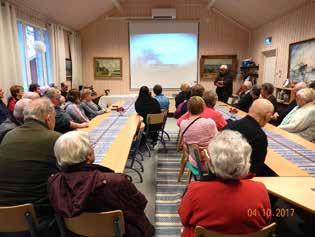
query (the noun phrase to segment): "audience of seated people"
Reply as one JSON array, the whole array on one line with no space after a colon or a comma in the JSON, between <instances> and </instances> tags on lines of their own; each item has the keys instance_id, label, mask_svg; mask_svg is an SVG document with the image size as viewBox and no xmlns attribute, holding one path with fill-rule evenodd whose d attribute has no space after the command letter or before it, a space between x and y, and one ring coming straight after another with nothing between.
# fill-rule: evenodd
<instances>
[{"instance_id":1,"label":"audience of seated people","mask_svg":"<svg viewBox=\"0 0 315 237\"><path fill-rule=\"evenodd\" d=\"M211 118L216 124L216 126L218 130L222 130L226 125L227 124L221 112L215 110L215 106L218 99L218 98L217 94L213 91L206 91L202 97L206 105L202 112L200 116L203 118ZM177 120L177 125L180 126L181 122L186 119L189 119L191 113L187 112L178 119Z\"/></svg>"},{"instance_id":2,"label":"audience of seated people","mask_svg":"<svg viewBox=\"0 0 315 237\"><path fill-rule=\"evenodd\" d=\"M18 85L15 85L10 88L11 97L9 97L7 105L8 110L12 113L13 113L15 105L18 100L22 98L24 92L24 88L23 87Z\"/></svg>"},{"instance_id":3,"label":"audience of seated people","mask_svg":"<svg viewBox=\"0 0 315 237\"><path fill-rule=\"evenodd\" d=\"M60 134L54 131L55 119L55 111L51 102L45 98L40 98L32 101L24 108L24 124L12 130L6 134L0 146L0 205L16 205L28 203L33 203L41 227L46 230L40 236L60 236L53 231L50 235L49 227L53 225L54 212L50 205L47 190L47 182L50 175L58 170L53 150L54 145Z\"/></svg>"},{"instance_id":4,"label":"audience of seated people","mask_svg":"<svg viewBox=\"0 0 315 237\"><path fill-rule=\"evenodd\" d=\"M261 97L268 100L273 104L274 108L274 112L277 112L277 109L278 105L276 97L273 95L274 91L274 87L273 84L269 83L264 83L263 85L262 83L261 90Z\"/></svg>"},{"instance_id":5,"label":"audience of seated people","mask_svg":"<svg viewBox=\"0 0 315 237\"><path fill-rule=\"evenodd\" d=\"M181 117L183 115L188 111L187 106L188 101L186 99L185 101L178 105L174 114L174 117L177 119ZM196 96L203 97L204 91L205 93L205 87L200 84L195 84L195 85L191 87L191 95L189 96Z\"/></svg>"},{"instance_id":6,"label":"audience of seated people","mask_svg":"<svg viewBox=\"0 0 315 237\"><path fill-rule=\"evenodd\" d=\"M61 107L62 102L61 99L63 97L58 89L52 88L51 88L46 91L45 96L49 99L50 99L52 103L54 106L56 114L55 131L57 131L61 133L65 133L79 128L85 128L89 126L88 122L78 123L74 122L69 114L62 108Z\"/></svg>"},{"instance_id":7,"label":"audience of seated people","mask_svg":"<svg viewBox=\"0 0 315 237\"><path fill-rule=\"evenodd\" d=\"M293 99L288 106L280 111L278 114L276 111L271 119L270 123L271 123L274 125L280 125L284 118L297 106L296 99ZM294 98L296 97L296 93L300 90L306 88L307 86L305 82L299 82L293 87L292 94Z\"/></svg>"},{"instance_id":8,"label":"audience of seated people","mask_svg":"<svg viewBox=\"0 0 315 237\"><path fill-rule=\"evenodd\" d=\"M126 232L126 236L135 237L149 237L154 236L154 228L145 215L144 211L147 204L147 200L143 194L137 190L133 183L131 183L126 175L115 173L111 170L103 166L93 164L94 160L94 151L87 134L83 132L74 131L62 135L56 142L54 149L56 158L61 171L51 176L48 182L48 190L50 202L56 213L64 217L74 217L79 215L83 212L95 212L110 211L119 209L123 211L125 222Z\"/></svg>"},{"instance_id":9,"label":"audience of seated people","mask_svg":"<svg viewBox=\"0 0 315 237\"><path fill-rule=\"evenodd\" d=\"M253 103L249 110L249 114L242 118L242 119L230 122L225 128L239 132L245 137L252 148L251 161L250 171L258 176L264 176L268 175L264 163L267 152L267 148L268 144L267 137L265 133L262 129L269 121L271 117L274 112L274 108L271 102L265 99L256 99Z\"/></svg>"},{"instance_id":10,"label":"audience of seated people","mask_svg":"<svg viewBox=\"0 0 315 237\"><path fill-rule=\"evenodd\" d=\"M10 112L7 107L3 101L4 97L4 92L2 88L0 88L0 125L3 122L10 116Z\"/></svg>"},{"instance_id":11,"label":"audience of seated people","mask_svg":"<svg viewBox=\"0 0 315 237\"><path fill-rule=\"evenodd\" d=\"M184 101L189 99L191 94L191 89L189 83L183 83L182 85L181 83L180 89L180 93L177 94L175 98L175 103L176 109L183 101L184 103Z\"/></svg>"},{"instance_id":12,"label":"audience of seated people","mask_svg":"<svg viewBox=\"0 0 315 237\"><path fill-rule=\"evenodd\" d=\"M210 118L206 118L200 117L203 111L206 106L204 101L201 97L197 96L192 96L188 101L188 110L190 115L188 119L182 121L180 125L180 129L182 138L184 145L196 144L201 150L207 148L210 142L216 135L218 131L217 130L215 122ZM197 164L195 160L189 155L189 161L193 166L197 168Z\"/></svg>"},{"instance_id":13,"label":"audience of seated people","mask_svg":"<svg viewBox=\"0 0 315 237\"><path fill-rule=\"evenodd\" d=\"M13 115L9 116L4 122L0 124L0 145L5 135L10 131L17 127L22 125L24 121L24 115L23 113L25 108L31 100L29 99L20 99L16 104L14 110Z\"/></svg>"},{"instance_id":14,"label":"audience of seated people","mask_svg":"<svg viewBox=\"0 0 315 237\"><path fill-rule=\"evenodd\" d=\"M39 84L35 83L34 84L30 84L29 87L29 92L34 92L37 93L40 97L41 95L41 89Z\"/></svg>"},{"instance_id":15,"label":"audience of seated people","mask_svg":"<svg viewBox=\"0 0 315 237\"><path fill-rule=\"evenodd\" d=\"M296 94L296 103L298 105L289 112L278 127L292 133L296 134L310 141L315 141L315 93L313 89L309 88L305 88L300 90Z\"/></svg>"},{"instance_id":16,"label":"audience of seated people","mask_svg":"<svg viewBox=\"0 0 315 237\"><path fill-rule=\"evenodd\" d=\"M260 97L261 89L258 85L254 85L249 92L244 95L245 96L240 97L240 98L233 106L245 112L249 112L248 111L254 100L255 100Z\"/></svg>"},{"instance_id":17,"label":"audience of seated people","mask_svg":"<svg viewBox=\"0 0 315 237\"><path fill-rule=\"evenodd\" d=\"M169 108L169 101L168 97L164 96L162 93L162 86L160 85L156 85L153 87L153 91L155 95L155 97L154 98L159 102L161 110L166 110L166 112Z\"/></svg>"},{"instance_id":18,"label":"audience of seated people","mask_svg":"<svg viewBox=\"0 0 315 237\"><path fill-rule=\"evenodd\" d=\"M106 112L106 110L102 109L92 101L92 91L89 89L83 89L81 92L81 102L80 106L83 111L85 112L86 116L90 119L92 119L98 115L100 115Z\"/></svg>"},{"instance_id":19,"label":"audience of seated people","mask_svg":"<svg viewBox=\"0 0 315 237\"><path fill-rule=\"evenodd\" d=\"M81 101L80 100L80 94L79 90L75 89L71 89L68 93L67 99L67 103L66 103L64 108L69 115L70 115L72 120L77 123L81 123L88 122L90 121L88 117L86 115L84 111L80 106Z\"/></svg>"},{"instance_id":20,"label":"audience of seated people","mask_svg":"<svg viewBox=\"0 0 315 237\"><path fill-rule=\"evenodd\" d=\"M235 131L225 130L212 139L209 145L209 154L211 158L211 165L216 177L209 181L198 181L190 183L183 197L178 210L179 215L184 228L181 237L194 237L195 227L199 225L216 232L224 234L246 234L256 232L271 223L271 216L262 214L271 209L268 193L264 185L261 183L253 181L247 178L250 168L251 147L243 136ZM248 210L254 210L257 215L251 216L248 215Z\"/></svg>"}]
</instances>

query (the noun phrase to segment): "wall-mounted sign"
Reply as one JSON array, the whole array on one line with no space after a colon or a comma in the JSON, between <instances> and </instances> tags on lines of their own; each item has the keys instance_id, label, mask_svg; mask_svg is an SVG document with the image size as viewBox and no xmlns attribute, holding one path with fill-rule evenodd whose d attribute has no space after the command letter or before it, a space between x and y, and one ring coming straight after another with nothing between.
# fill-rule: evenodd
<instances>
[{"instance_id":1,"label":"wall-mounted sign","mask_svg":"<svg viewBox=\"0 0 315 237\"><path fill-rule=\"evenodd\" d=\"M266 37L264 41L265 45L271 45L272 43L272 37Z\"/></svg>"}]
</instances>

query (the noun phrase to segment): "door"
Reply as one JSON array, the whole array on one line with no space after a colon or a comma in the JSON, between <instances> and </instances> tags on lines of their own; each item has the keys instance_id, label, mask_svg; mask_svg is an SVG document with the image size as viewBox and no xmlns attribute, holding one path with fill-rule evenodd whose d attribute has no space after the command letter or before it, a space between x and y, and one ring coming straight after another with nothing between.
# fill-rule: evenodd
<instances>
[{"instance_id":1,"label":"door","mask_svg":"<svg viewBox=\"0 0 315 237\"><path fill-rule=\"evenodd\" d=\"M263 52L264 58L264 74L263 82L265 83L269 82L270 83L275 84L275 80L276 64L276 50L273 50L269 51Z\"/></svg>"}]
</instances>

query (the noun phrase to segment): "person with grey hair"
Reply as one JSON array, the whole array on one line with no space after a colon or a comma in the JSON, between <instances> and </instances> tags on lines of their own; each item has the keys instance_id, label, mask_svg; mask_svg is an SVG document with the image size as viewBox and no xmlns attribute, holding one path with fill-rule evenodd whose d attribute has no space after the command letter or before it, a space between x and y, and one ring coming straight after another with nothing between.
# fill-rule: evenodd
<instances>
[{"instance_id":1,"label":"person with grey hair","mask_svg":"<svg viewBox=\"0 0 315 237\"><path fill-rule=\"evenodd\" d=\"M40 95L38 93L34 92L24 92L23 97L22 95L22 99L30 99L32 100L40 98Z\"/></svg>"},{"instance_id":2,"label":"person with grey hair","mask_svg":"<svg viewBox=\"0 0 315 237\"><path fill-rule=\"evenodd\" d=\"M217 88L216 87L216 92L220 101L227 103L228 99L232 96L233 88L233 76L229 69L227 65L221 65L216 80L215 79L214 84Z\"/></svg>"},{"instance_id":3,"label":"person with grey hair","mask_svg":"<svg viewBox=\"0 0 315 237\"><path fill-rule=\"evenodd\" d=\"M92 119L98 115L104 114L107 111L99 108L92 100L92 91L89 89L83 89L81 92L81 101L80 106L83 110L88 118L91 119Z\"/></svg>"},{"instance_id":4,"label":"person with grey hair","mask_svg":"<svg viewBox=\"0 0 315 237\"><path fill-rule=\"evenodd\" d=\"M59 236L59 234L54 232L57 229L49 229L52 225L54 217L54 213L49 202L47 190L47 181L49 176L58 170L53 149L55 143L60 134L53 130L55 122L55 113L54 108L50 101L46 98L41 98L29 102L24 109L24 124L8 132L4 138L0 146L0 206L11 205L18 205L28 203L33 204L39 221L44 233L38 235L41 236L50 236L47 234L53 232L52 236Z\"/></svg>"},{"instance_id":5,"label":"person with grey hair","mask_svg":"<svg viewBox=\"0 0 315 237\"><path fill-rule=\"evenodd\" d=\"M282 122L278 127L283 129L287 131L298 135L310 141L315 141L315 102L314 104L315 97L315 93L313 89L309 88L305 88L300 90L296 93L296 100L297 106L284 118Z\"/></svg>"},{"instance_id":6,"label":"person with grey hair","mask_svg":"<svg viewBox=\"0 0 315 237\"><path fill-rule=\"evenodd\" d=\"M13 112L13 116L9 116L0 126L0 145L5 135L10 131L17 127L22 125L23 124L24 114L23 116L24 109L31 100L29 99L20 99L16 104Z\"/></svg>"},{"instance_id":7,"label":"person with grey hair","mask_svg":"<svg viewBox=\"0 0 315 237\"><path fill-rule=\"evenodd\" d=\"M249 112L248 111L254 100L255 100L258 98L259 98L261 91L261 87L257 85L254 85L249 92L244 95L245 96L240 97L240 98L233 106L245 112Z\"/></svg>"},{"instance_id":8,"label":"person with grey hair","mask_svg":"<svg viewBox=\"0 0 315 237\"><path fill-rule=\"evenodd\" d=\"M181 236L194 236L195 226L202 226L213 231L223 234L246 234L258 231L269 224L272 218L272 215L264 215L265 211L271 212L271 207L267 190L265 186L261 183L250 180L249 171L250 167L251 147L243 136L239 132L228 130L224 130L215 137L210 143L208 148L211 166L216 178L208 181L198 181L190 183L184 195L178 210L184 229ZM251 211L255 212L254 216Z\"/></svg>"},{"instance_id":9,"label":"person with grey hair","mask_svg":"<svg viewBox=\"0 0 315 237\"><path fill-rule=\"evenodd\" d=\"M85 128L89 126L89 124L87 123L78 123L74 122L68 113L62 108L61 107L62 102L61 99L61 94L59 90L55 88L49 88L46 92L44 96L48 98L53 104L56 112L55 123L55 131L57 131L61 133L65 133L79 128Z\"/></svg>"},{"instance_id":10,"label":"person with grey hair","mask_svg":"<svg viewBox=\"0 0 315 237\"><path fill-rule=\"evenodd\" d=\"M144 195L138 191L126 175L114 172L106 167L94 164L94 153L93 148L87 133L76 131L72 131L61 136L57 141L54 147L54 151L58 164L61 168L61 171L50 177L48 181L48 191L51 204L57 213L69 218L79 215L83 212L95 212L110 211L119 209L123 211L125 220L126 236L135 237L141 236L146 237L154 236L154 228L150 223L145 215L144 211L147 201Z\"/></svg>"}]
</instances>

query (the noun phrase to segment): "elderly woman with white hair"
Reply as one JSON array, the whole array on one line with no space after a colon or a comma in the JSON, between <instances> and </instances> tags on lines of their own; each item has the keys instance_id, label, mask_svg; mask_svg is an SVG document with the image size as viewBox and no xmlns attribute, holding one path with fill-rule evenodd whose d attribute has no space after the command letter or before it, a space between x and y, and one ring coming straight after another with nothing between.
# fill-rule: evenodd
<instances>
[{"instance_id":1,"label":"elderly woman with white hair","mask_svg":"<svg viewBox=\"0 0 315 237\"><path fill-rule=\"evenodd\" d=\"M50 177L48 181L48 189L50 202L56 213L64 217L72 217L80 215L83 212L95 212L110 211L119 209L123 211L125 220L126 234L125 236L134 237L142 236L147 237L154 235L154 228L150 223L145 215L144 211L147 201L144 195L136 189L136 188L129 180L126 175L115 173L111 170L105 167L93 164L94 160L94 152L87 133L76 131L72 131L63 135L56 141L54 150L57 162L62 170Z\"/></svg>"},{"instance_id":2,"label":"elderly woman with white hair","mask_svg":"<svg viewBox=\"0 0 315 237\"><path fill-rule=\"evenodd\" d=\"M315 94L313 89L309 88L305 88L300 90L296 93L296 100L297 106L284 118L282 122L278 127L283 129L287 131L298 135L310 141L315 141L315 104L314 102L315 98Z\"/></svg>"},{"instance_id":3,"label":"elderly woman with white hair","mask_svg":"<svg viewBox=\"0 0 315 237\"><path fill-rule=\"evenodd\" d=\"M107 111L103 109L100 109L92 100L92 91L89 89L83 89L81 92L81 102L80 106L83 111L85 112L86 116L90 119L92 119L98 115L104 114Z\"/></svg>"},{"instance_id":4,"label":"elderly woman with white hair","mask_svg":"<svg viewBox=\"0 0 315 237\"><path fill-rule=\"evenodd\" d=\"M239 132L228 130L224 130L213 139L209 145L209 151L211 159L211 164L213 171L217 178L210 181L197 181L190 184L182 200L178 211L184 228L181 237L194 237L195 226L202 226L213 231L224 234L245 234L255 232L268 225L272 217L265 214L270 212L271 208L267 190L263 184L247 179L250 166L251 147Z\"/></svg>"}]
</instances>

